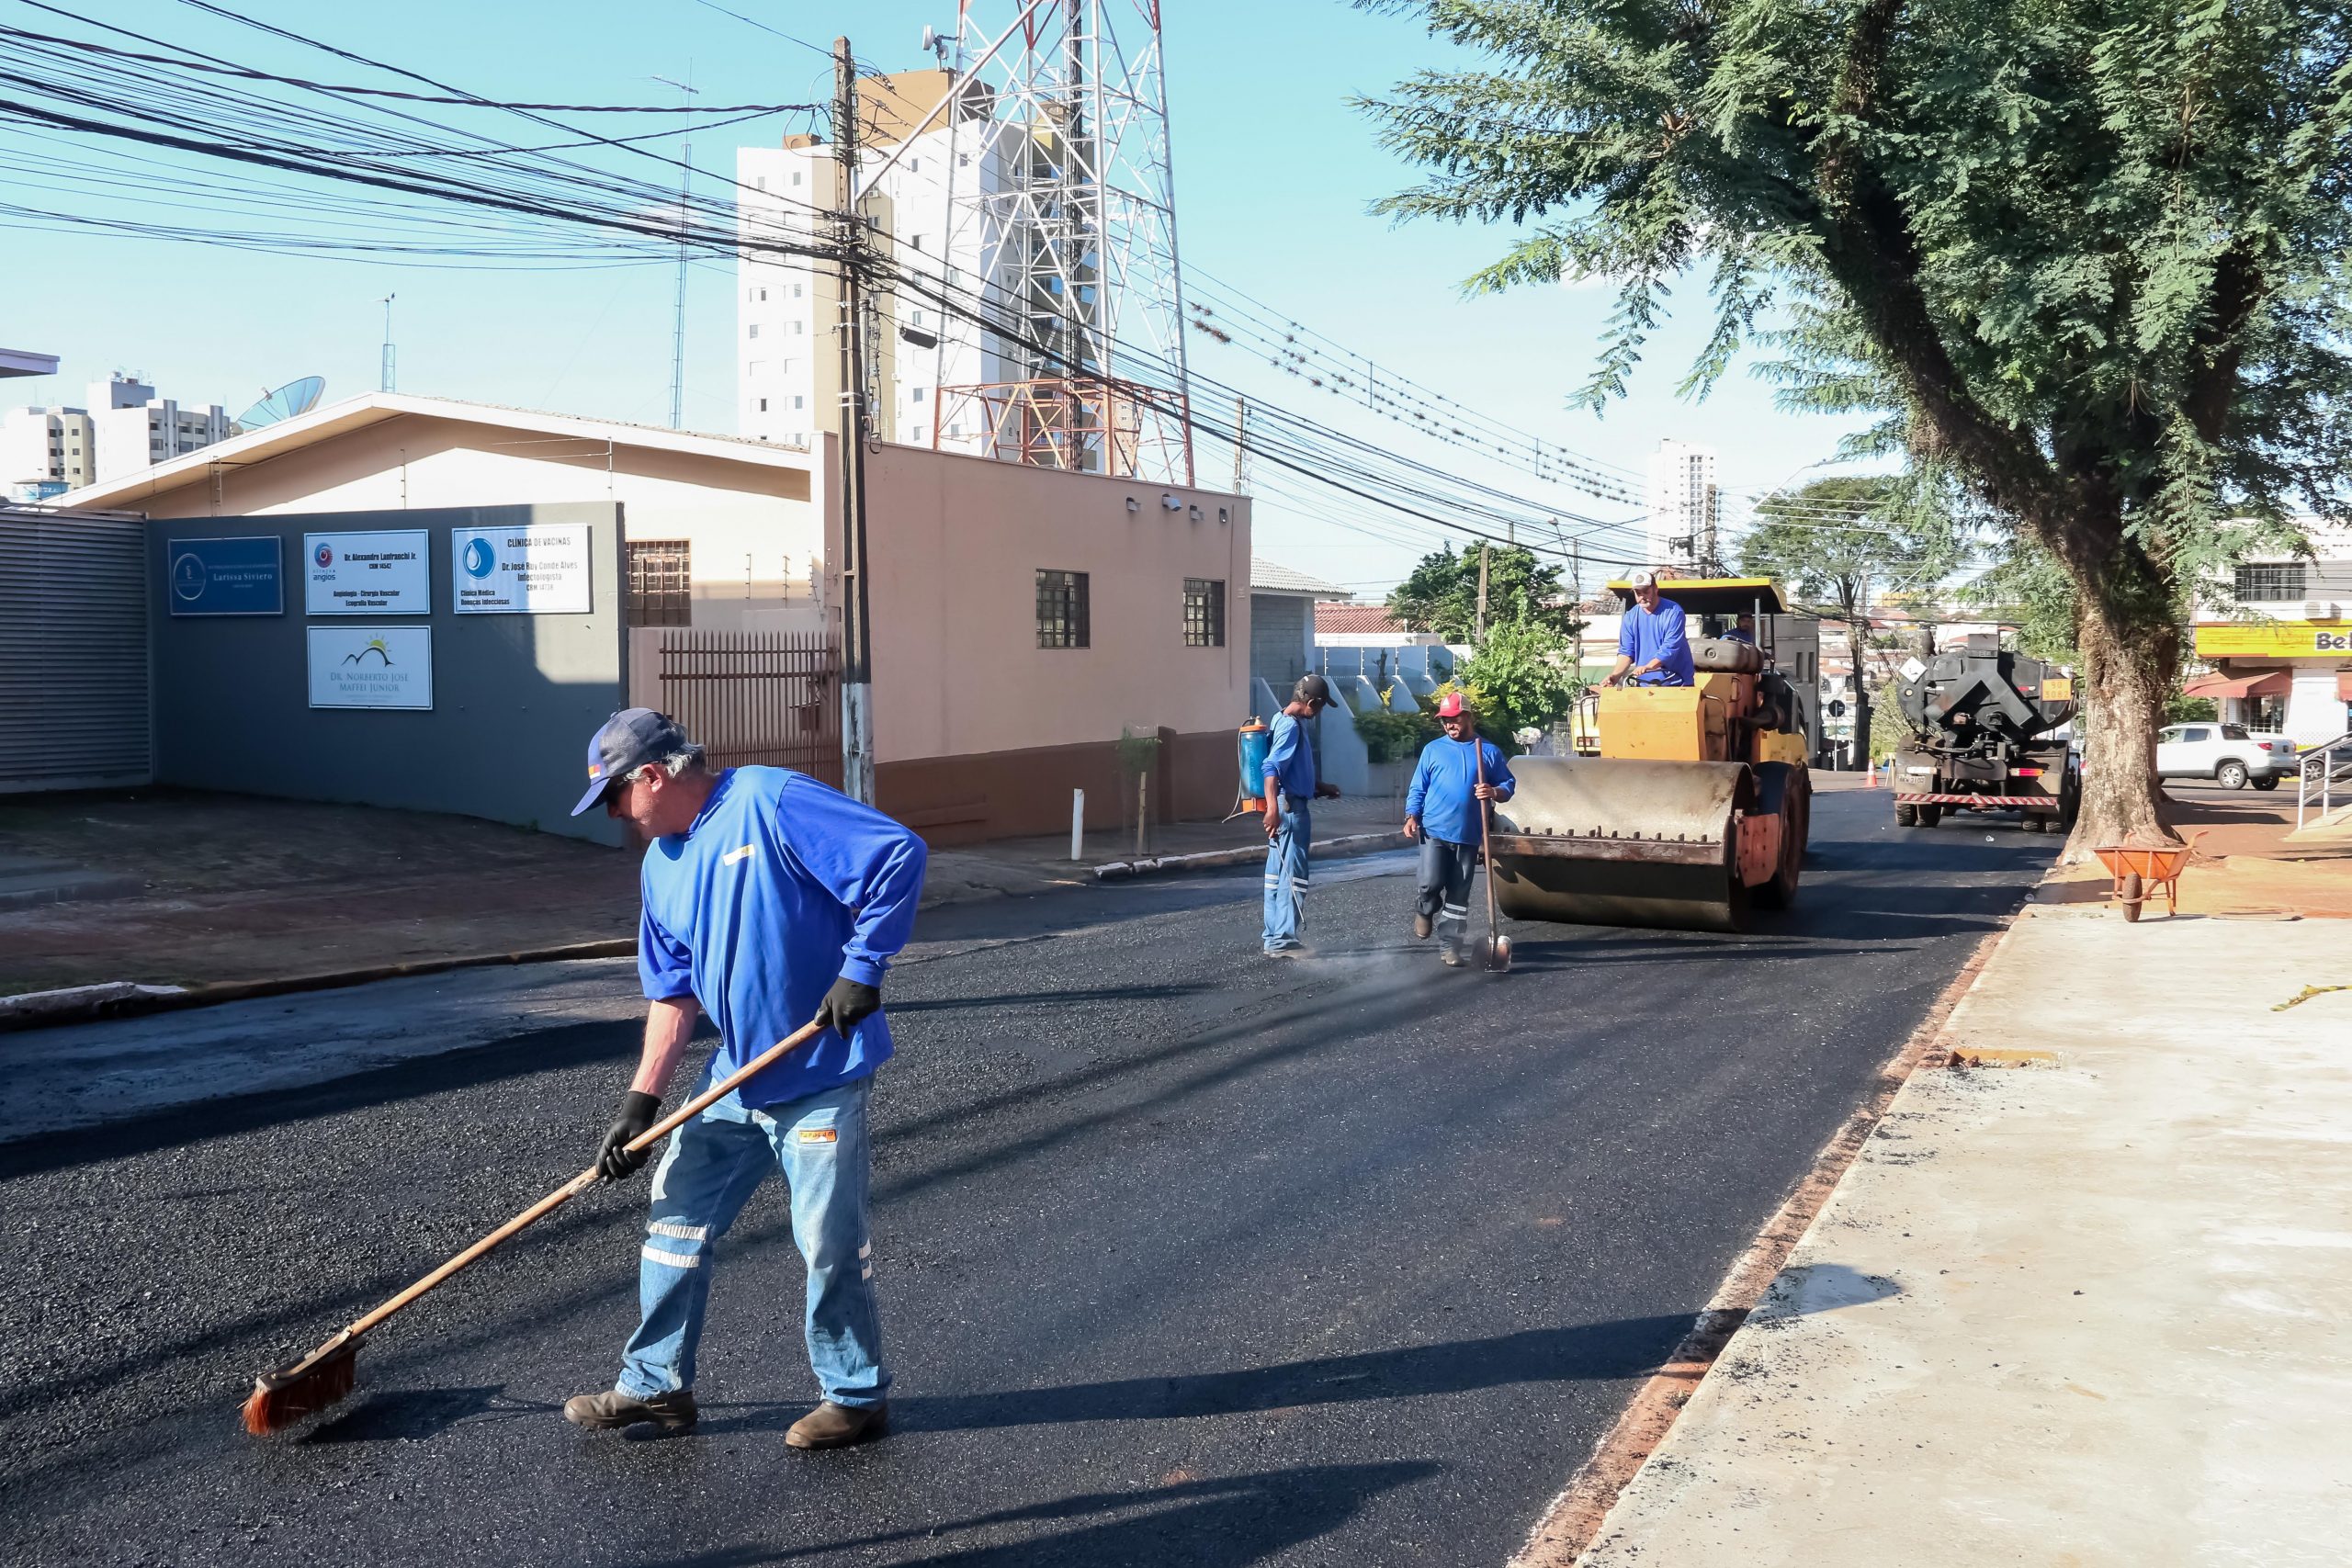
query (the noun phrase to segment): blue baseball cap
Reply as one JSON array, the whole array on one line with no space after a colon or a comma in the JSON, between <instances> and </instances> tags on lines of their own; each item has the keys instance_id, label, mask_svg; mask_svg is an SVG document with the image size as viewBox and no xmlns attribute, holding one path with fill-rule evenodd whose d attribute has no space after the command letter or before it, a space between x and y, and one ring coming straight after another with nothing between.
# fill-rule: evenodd
<instances>
[{"instance_id":1,"label":"blue baseball cap","mask_svg":"<svg viewBox=\"0 0 2352 1568\"><path fill-rule=\"evenodd\" d=\"M650 708L637 707L615 713L598 728L588 745L586 762L590 785L570 815L582 815L600 801L609 786L638 768L680 751L698 751L674 719Z\"/></svg>"}]
</instances>

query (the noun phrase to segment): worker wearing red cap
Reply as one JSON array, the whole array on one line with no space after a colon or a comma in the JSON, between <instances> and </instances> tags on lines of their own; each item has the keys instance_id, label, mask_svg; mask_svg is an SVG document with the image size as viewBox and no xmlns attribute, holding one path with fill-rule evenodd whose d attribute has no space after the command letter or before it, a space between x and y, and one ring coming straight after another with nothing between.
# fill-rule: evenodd
<instances>
[{"instance_id":1,"label":"worker wearing red cap","mask_svg":"<svg viewBox=\"0 0 2352 1568\"><path fill-rule=\"evenodd\" d=\"M1424 747L1407 795L1404 834L1421 844L1414 933L1420 940L1438 933L1441 962L1452 967L1463 964L1470 883L1484 846L1484 802L1510 800L1516 784L1500 749L1476 734L1475 711L1458 692L1442 696L1436 713L1445 733Z\"/></svg>"}]
</instances>

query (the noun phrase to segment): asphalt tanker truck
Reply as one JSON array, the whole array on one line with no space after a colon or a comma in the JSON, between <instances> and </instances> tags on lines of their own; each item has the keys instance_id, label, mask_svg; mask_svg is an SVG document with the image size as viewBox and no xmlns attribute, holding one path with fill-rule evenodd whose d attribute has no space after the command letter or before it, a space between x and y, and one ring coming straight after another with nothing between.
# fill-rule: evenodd
<instances>
[{"instance_id":1,"label":"asphalt tanker truck","mask_svg":"<svg viewBox=\"0 0 2352 1568\"><path fill-rule=\"evenodd\" d=\"M2071 831L2081 790L2065 728L2075 713L2072 681L2052 665L1999 647L1996 634L1971 634L1955 649L1905 661L1896 700L1911 736L1894 759L1892 799L1898 826L1933 827L1949 812L2018 812L2028 832Z\"/></svg>"},{"instance_id":2,"label":"asphalt tanker truck","mask_svg":"<svg viewBox=\"0 0 2352 1568\"><path fill-rule=\"evenodd\" d=\"M1491 884L1502 912L1520 919L1724 931L1740 930L1752 906L1782 907L1795 899L1806 845L1811 789L1808 762L1816 743L1817 628L1790 611L1774 583L1761 579L1659 581L1659 591L1691 615L1717 621L1751 615L1758 643L1724 637L1690 639L1698 677L1691 686L1629 686L1600 690L1597 704L1598 756L1514 758L1515 793L1494 807L1489 852ZM1631 595L1628 584L1611 583L1622 599Z\"/></svg>"}]
</instances>

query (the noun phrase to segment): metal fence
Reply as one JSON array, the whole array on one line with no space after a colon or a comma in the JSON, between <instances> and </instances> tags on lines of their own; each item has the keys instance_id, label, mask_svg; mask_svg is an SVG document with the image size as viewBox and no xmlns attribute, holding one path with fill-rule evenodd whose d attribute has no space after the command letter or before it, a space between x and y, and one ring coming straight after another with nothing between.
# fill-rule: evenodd
<instances>
[{"instance_id":1,"label":"metal fence","mask_svg":"<svg viewBox=\"0 0 2352 1568\"><path fill-rule=\"evenodd\" d=\"M729 633L679 630L663 633L660 646L662 709L680 721L692 738L707 749L713 767L755 764L791 767L839 787L842 782L839 651L823 634Z\"/></svg>"}]
</instances>

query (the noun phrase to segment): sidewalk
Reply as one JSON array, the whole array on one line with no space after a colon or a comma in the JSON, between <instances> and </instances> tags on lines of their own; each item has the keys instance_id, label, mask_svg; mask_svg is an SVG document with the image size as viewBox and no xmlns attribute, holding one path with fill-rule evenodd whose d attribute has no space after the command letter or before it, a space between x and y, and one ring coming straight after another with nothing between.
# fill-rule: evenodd
<instances>
[{"instance_id":1,"label":"sidewalk","mask_svg":"<svg viewBox=\"0 0 2352 1568\"><path fill-rule=\"evenodd\" d=\"M635 854L467 818L160 789L0 799L0 996L121 982L164 987L237 984L605 945L615 953L634 942L638 911ZM1068 835L933 852L926 881L924 907L1095 884L1095 866L1133 859L1133 829L1088 835L1081 862L1071 862ZM1262 852L1263 834L1254 819L1155 826L1148 847L1157 857L1227 850ZM1393 830L1398 815L1387 799L1323 802L1317 810L1317 844Z\"/></svg>"},{"instance_id":2,"label":"sidewalk","mask_svg":"<svg viewBox=\"0 0 2352 1568\"><path fill-rule=\"evenodd\" d=\"M2352 858L2312 855L2250 801L2189 799L2221 857L2190 866L2179 919L2153 908L2137 926L2077 893L2105 889L2105 873L2055 876L1997 945L1925 1065L1910 1077L1738 1331L1576 1561L1594 1568L2059 1564L2086 1568L2343 1563L2352 1526ZM1536 1543L1525 1562L1566 1562Z\"/></svg>"}]
</instances>

